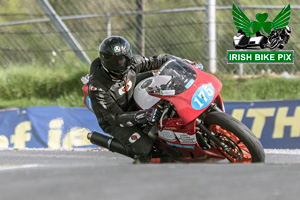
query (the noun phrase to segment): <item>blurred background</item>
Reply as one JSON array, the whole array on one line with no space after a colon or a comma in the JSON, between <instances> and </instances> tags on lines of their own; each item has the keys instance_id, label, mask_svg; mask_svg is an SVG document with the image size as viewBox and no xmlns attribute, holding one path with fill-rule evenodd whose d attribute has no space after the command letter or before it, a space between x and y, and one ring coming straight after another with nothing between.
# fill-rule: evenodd
<instances>
[{"instance_id":1,"label":"blurred background","mask_svg":"<svg viewBox=\"0 0 300 200\"><path fill-rule=\"evenodd\" d=\"M25 147L27 142L43 142L40 146L52 148L69 147L86 145L87 128L93 123L99 128L93 114L84 108L81 77L89 72L89 63L98 56L98 47L102 40L111 35L121 35L129 41L134 54L142 54L148 57L162 53L166 53L202 63L206 72L214 74L223 84L221 94L226 106L231 104L231 111L238 106L234 116L247 124L258 137L269 139L268 144L288 147L292 144L299 149L299 123L300 109L299 105L300 93L299 65L300 41L298 35L300 16L300 0L111 0L0 0L0 132L6 135L0 135L0 147ZM294 64L259 64L227 64L226 57L227 50L234 50L232 37L238 33L233 20L232 9L233 4L239 7L251 21L256 21L256 13L268 13L268 21L272 21L285 6L291 5L291 14L289 25L292 29L291 38L283 50L294 50ZM288 126L293 128L275 130L275 122L277 128ZM86 125L77 125L80 120L90 124ZM274 142L273 135L282 138ZM73 114L74 121L70 121L71 111ZM291 137L282 136L288 134L292 130ZM269 128L263 129L265 121ZM269 100L280 100L275 103ZM91 120L86 117L89 113ZM89 112L85 117L84 112ZM32 129L32 140L30 133Z\"/></svg>"},{"instance_id":2,"label":"blurred background","mask_svg":"<svg viewBox=\"0 0 300 200\"><path fill-rule=\"evenodd\" d=\"M299 59L300 41L297 35L300 18L300 0L164 0L33 0L0 0L0 106L18 106L16 107L50 105L73 106L83 106L80 77L89 72L89 63L98 56L98 47L102 40L111 35L121 35L129 41L134 54L142 54L148 57L162 53L167 53L202 63L205 71L216 75L223 83L222 95L225 100L259 100L282 99L298 99L300 95L298 77L300 69ZM291 4L291 16L289 24L292 28L291 38L283 50L294 50L295 64L270 64L227 64L226 57L226 50L234 50L233 43L233 37L238 32L233 22L232 9L233 4L239 7L251 21L256 21L256 13L268 13L268 21L272 21L287 4Z\"/></svg>"},{"instance_id":3,"label":"blurred background","mask_svg":"<svg viewBox=\"0 0 300 200\"><path fill-rule=\"evenodd\" d=\"M300 18L300 0L216 0L215 33L209 31L209 25L212 21L209 16L209 0L128 0L82 0L0 0L1 4L0 11L0 67L7 67L12 64L37 63L52 66L64 64L73 64L77 62L91 62L98 54L97 50L101 41L109 35L120 35L126 38L130 43L134 53L149 56L161 53L167 53L192 60L202 62L209 70L209 56L208 51L209 35L216 34L216 69L218 73L240 74L240 65L227 65L226 60L226 50L234 49L232 43L232 38L237 32L232 16L232 3L240 7L250 20L254 22L256 13L268 13L268 21L272 21L285 5L291 4L291 14L290 25L293 31L289 42L285 50L295 50L295 65L243 65L242 74L251 75L266 72L297 74L300 68L299 60L300 41L297 35ZM61 20L65 27L60 29L55 20ZM45 6L45 2L49 3L51 10Z\"/></svg>"}]
</instances>

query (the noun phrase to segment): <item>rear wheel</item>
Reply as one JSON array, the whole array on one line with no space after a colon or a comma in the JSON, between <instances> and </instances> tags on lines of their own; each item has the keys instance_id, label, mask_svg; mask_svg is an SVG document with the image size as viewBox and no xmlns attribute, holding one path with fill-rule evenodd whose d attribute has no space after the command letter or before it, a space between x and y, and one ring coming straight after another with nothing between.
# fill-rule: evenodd
<instances>
[{"instance_id":1,"label":"rear wheel","mask_svg":"<svg viewBox=\"0 0 300 200\"><path fill-rule=\"evenodd\" d=\"M216 148L231 162L239 163L260 162L264 162L265 158L264 150L260 142L256 136L242 123L236 119L229 115L223 112L213 111L214 112L209 112L204 120L205 125L209 128L222 143L226 146L225 150L218 146Z\"/></svg>"}]
</instances>

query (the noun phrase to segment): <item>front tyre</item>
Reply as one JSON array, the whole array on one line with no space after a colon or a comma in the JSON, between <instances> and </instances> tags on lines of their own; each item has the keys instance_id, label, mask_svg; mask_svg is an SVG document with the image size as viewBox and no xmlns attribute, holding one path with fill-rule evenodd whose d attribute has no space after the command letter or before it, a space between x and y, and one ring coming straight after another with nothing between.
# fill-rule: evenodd
<instances>
[{"instance_id":1,"label":"front tyre","mask_svg":"<svg viewBox=\"0 0 300 200\"><path fill-rule=\"evenodd\" d=\"M264 162L265 158L264 150L261 143L255 135L251 131L251 130L242 123L233 117L225 113L217 111L212 111L214 112L209 112L204 120L205 125L213 132L214 132L215 136L227 146L227 150L225 151L220 147L215 147L231 162L239 163L258 162Z\"/></svg>"}]
</instances>

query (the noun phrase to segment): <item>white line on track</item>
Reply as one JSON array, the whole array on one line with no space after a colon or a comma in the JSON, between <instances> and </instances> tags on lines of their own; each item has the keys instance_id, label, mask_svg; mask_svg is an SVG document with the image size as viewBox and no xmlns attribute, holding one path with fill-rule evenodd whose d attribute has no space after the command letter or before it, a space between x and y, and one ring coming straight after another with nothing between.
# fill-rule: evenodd
<instances>
[{"instance_id":1,"label":"white line on track","mask_svg":"<svg viewBox=\"0 0 300 200\"><path fill-rule=\"evenodd\" d=\"M33 164L28 164L24 165L4 165L0 166L0 171L9 170L21 169L32 168L38 167L41 165Z\"/></svg>"},{"instance_id":2,"label":"white line on track","mask_svg":"<svg viewBox=\"0 0 300 200\"><path fill-rule=\"evenodd\" d=\"M264 150L266 154L281 154L296 155L300 155L300 149L266 149Z\"/></svg>"}]
</instances>

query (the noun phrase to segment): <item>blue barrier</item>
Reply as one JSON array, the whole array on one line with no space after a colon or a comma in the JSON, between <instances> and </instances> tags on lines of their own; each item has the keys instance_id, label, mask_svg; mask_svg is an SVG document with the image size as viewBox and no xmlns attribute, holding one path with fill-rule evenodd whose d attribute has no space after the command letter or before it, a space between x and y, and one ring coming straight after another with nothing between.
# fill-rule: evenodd
<instances>
[{"instance_id":1,"label":"blue barrier","mask_svg":"<svg viewBox=\"0 0 300 200\"><path fill-rule=\"evenodd\" d=\"M49 106L45 107L31 107L0 111L0 148L6 148L10 147L19 148L49 148L53 149L64 148L92 147L96 147L89 142L86 137L87 133L92 130L103 132L98 125L96 117L87 108L60 107L58 106ZM247 102L225 102L226 112L238 119L251 129L260 140L265 148L276 148L291 149L300 148L300 100L286 100L284 101L269 101Z\"/></svg>"},{"instance_id":2,"label":"blue barrier","mask_svg":"<svg viewBox=\"0 0 300 200\"><path fill-rule=\"evenodd\" d=\"M14 147L15 148L22 148L26 147L31 148L50 148L55 149L62 148L87 147L92 145L86 138L87 133L91 130L102 132L101 128L98 125L96 117L88 109L84 108L61 107L57 106L48 106L46 107L29 107L0 112L0 148Z\"/></svg>"},{"instance_id":3,"label":"blue barrier","mask_svg":"<svg viewBox=\"0 0 300 200\"><path fill-rule=\"evenodd\" d=\"M226 112L231 115L243 122L247 127L251 129L254 133L260 140L264 147L265 148L300 149L300 100L285 100L283 101L268 101L246 102L229 102L225 103Z\"/></svg>"}]
</instances>

